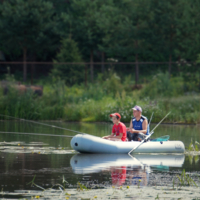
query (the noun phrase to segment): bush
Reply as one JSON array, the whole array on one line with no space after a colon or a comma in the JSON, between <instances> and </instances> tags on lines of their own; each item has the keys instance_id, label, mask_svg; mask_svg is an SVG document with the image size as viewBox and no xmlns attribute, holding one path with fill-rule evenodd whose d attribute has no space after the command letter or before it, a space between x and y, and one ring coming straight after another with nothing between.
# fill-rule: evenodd
<instances>
[{"instance_id":1,"label":"bush","mask_svg":"<svg viewBox=\"0 0 200 200\"><path fill-rule=\"evenodd\" d=\"M169 78L169 76L168 72L166 73L158 73L158 74L154 76L153 80L147 85L145 85L143 90L141 91L141 95L139 96L143 97L146 96L152 98L150 99L154 99L157 97L167 97L178 96L183 95L184 90L183 89L183 81L182 77L178 77L172 78L174 77Z\"/></svg>"}]
</instances>

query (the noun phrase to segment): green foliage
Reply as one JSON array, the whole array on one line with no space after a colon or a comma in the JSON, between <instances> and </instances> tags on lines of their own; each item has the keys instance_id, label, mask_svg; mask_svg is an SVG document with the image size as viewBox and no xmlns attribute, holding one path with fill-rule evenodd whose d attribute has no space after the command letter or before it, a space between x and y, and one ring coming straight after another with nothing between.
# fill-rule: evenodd
<instances>
[{"instance_id":1,"label":"green foliage","mask_svg":"<svg viewBox=\"0 0 200 200\"><path fill-rule=\"evenodd\" d=\"M199 142L195 141L195 143L194 145L192 139L191 142L187 148L188 151L194 151L198 152L199 151L199 147L197 146L199 146Z\"/></svg>"},{"instance_id":2,"label":"green foliage","mask_svg":"<svg viewBox=\"0 0 200 200\"><path fill-rule=\"evenodd\" d=\"M200 54L198 54L197 63L200 63Z\"/></svg>"},{"instance_id":3,"label":"green foliage","mask_svg":"<svg viewBox=\"0 0 200 200\"><path fill-rule=\"evenodd\" d=\"M100 27L98 26L97 21L98 19L102 17L101 12L102 14L101 9L103 8L106 3L108 5L113 1L97 0L92 1L88 0L81 1L77 0L73 0L71 3L71 7L72 11L70 12L70 16L68 20L67 19L67 24L71 24L71 30L73 37L76 41L78 41L81 51L84 55L90 55L91 51L98 50L98 45L102 44L102 38L104 34Z\"/></svg>"},{"instance_id":4,"label":"green foliage","mask_svg":"<svg viewBox=\"0 0 200 200\"><path fill-rule=\"evenodd\" d=\"M141 96L146 96L151 98L152 99L156 98L157 97L167 97L178 96L183 95L184 90L183 89L183 81L182 77L170 78L169 79L169 74L168 72L166 73L159 73L153 77L152 81L146 85L141 94Z\"/></svg>"},{"instance_id":5,"label":"green foliage","mask_svg":"<svg viewBox=\"0 0 200 200\"><path fill-rule=\"evenodd\" d=\"M36 1L28 0L9 0L0 2L0 29L4 31L0 31L0 47L10 60L15 60L22 57L22 53L19 49L27 48L29 55L36 54L36 60L42 60L42 61L55 59L57 48L61 43L60 38L67 38L70 34L77 43L85 61L89 61L89 55L94 52L93 60L98 61L101 59L99 53L106 52L106 58L113 57L120 61L132 61L136 60L143 61L175 61L183 58L189 61L196 61L196 58L200 51L199 28L199 21L200 15L199 11L200 5L200 1L176 0L163 1L157 0L136 0L132 1L128 0L120 0L116 1L112 0L81 0L75 0L67 1L61 0L57 1L53 0L40 0Z\"/></svg>"},{"instance_id":6,"label":"green foliage","mask_svg":"<svg viewBox=\"0 0 200 200\"><path fill-rule=\"evenodd\" d=\"M55 51L55 39L59 40L58 34L57 36L56 30L58 23L57 18L53 17L54 11L52 3L42 0L35 1L29 0L11 0L9 1L4 1L0 5L0 14L1 18L0 25L1 32L0 36L1 40L1 44L3 45L5 52L9 53L15 51L16 54L20 47L22 49L26 48L28 50L37 52L41 54L41 50L45 50L51 51L53 47Z\"/></svg>"},{"instance_id":7,"label":"green foliage","mask_svg":"<svg viewBox=\"0 0 200 200\"><path fill-rule=\"evenodd\" d=\"M186 173L184 168L181 174L181 176L177 175L178 181L179 181L178 184L179 187L186 186L194 186L199 187L197 185L191 177L187 174Z\"/></svg>"},{"instance_id":8,"label":"green foliage","mask_svg":"<svg viewBox=\"0 0 200 200\"><path fill-rule=\"evenodd\" d=\"M38 119L39 115L40 105L37 104L37 101L34 97L32 91L27 91L26 94L19 94L19 91L16 91L14 88L10 87L9 86L9 90L8 94L0 99L0 113L11 116L13 116L21 118L34 119Z\"/></svg>"},{"instance_id":9,"label":"green foliage","mask_svg":"<svg viewBox=\"0 0 200 200\"><path fill-rule=\"evenodd\" d=\"M83 85L66 86L65 81L54 79L44 85L43 96L39 97L34 96L31 90L24 93L19 93L13 86L9 88L9 92L6 96L0 95L0 113L3 114L27 119L46 120L54 120L61 119L69 121L110 121L109 114L115 112L119 112L122 117L122 122L129 122L132 116L132 107L139 104L143 109L143 114L149 119L153 111L154 113L153 122L159 122L163 117L164 113L172 112L165 121L171 123L200 123L200 116L199 112L200 108L200 95L188 95L184 96L180 95L181 84L183 85L182 79L172 77L169 79L168 74L158 74L154 80L145 87L140 90L132 90L132 82L130 81L130 76L124 77L123 83L116 73L108 73L104 76L99 75L95 83L89 83L87 87ZM154 86L153 84L158 85L159 83L159 87Z\"/></svg>"},{"instance_id":10,"label":"green foliage","mask_svg":"<svg viewBox=\"0 0 200 200\"><path fill-rule=\"evenodd\" d=\"M72 85L74 82L79 83L83 81L84 65L72 65L74 64L68 65L65 64L59 65L55 63L62 62L82 62L82 60L81 55L77 46L77 44L74 40L70 38L66 38L61 41L62 45L59 52L58 52L56 56L56 60L54 60L54 69L52 70L52 74L53 76L61 78L63 80L65 80L65 82Z\"/></svg>"},{"instance_id":11,"label":"green foliage","mask_svg":"<svg viewBox=\"0 0 200 200\"><path fill-rule=\"evenodd\" d=\"M88 190L88 188L84 185L79 182L77 184L77 190L83 190L81 191L85 190Z\"/></svg>"}]
</instances>

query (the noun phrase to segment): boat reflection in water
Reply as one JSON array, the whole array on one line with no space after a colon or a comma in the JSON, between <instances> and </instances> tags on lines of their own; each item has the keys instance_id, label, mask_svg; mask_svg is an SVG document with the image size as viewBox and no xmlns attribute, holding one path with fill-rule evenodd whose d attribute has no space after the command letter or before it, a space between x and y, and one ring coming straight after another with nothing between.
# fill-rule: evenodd
<instances>
[{"instance_id":1,"label":"boat reflection in water","mask_svg":"<svg viewBox=\"0 0 200 200\"><path fill-rule=\"evenodd\" d=\"M147 186L149 178L149 174L153 168L159 170L169 171L169 167L180 167L183 165L185 158L185 154L176 155L170 154L172 155L159 154L155 155L147 154L138 154L131 156L124 154L77 154L72 157L70 161L71 166L75 174L85 174L98 173L104 171L110 171L112 180L112 185L118 186L122 185L126 182L129 185L134 185Z\"/></svg>"}]
</instances>

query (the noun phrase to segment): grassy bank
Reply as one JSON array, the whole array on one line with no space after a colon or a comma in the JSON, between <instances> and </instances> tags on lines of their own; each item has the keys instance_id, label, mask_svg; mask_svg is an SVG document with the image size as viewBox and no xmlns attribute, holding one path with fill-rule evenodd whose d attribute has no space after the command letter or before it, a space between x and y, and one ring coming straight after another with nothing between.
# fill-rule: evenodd
<instances>
[{"instance_id":1,"label":"grassy bank","mask_svg":"<svg viewBox=\"0 0 200 200\"><path fill-rule=\"evenodd\" d=\"M97 121L109 121L109 114L113 112L118 112L121 114L123 122L129 122L133 113L131 109L135 104L140 105L143 109L143 114L150 118L152 112L154 112L153 122L159 122L170 110L171 112L165 122L174 123L200 123L200 97L199 88L193 85L188 86L189 83L185 82L182 77L168 78L168 74L164 74L160 73L153 77L151 81L147 82L142 85L140 90L134 90L134 84L131 76L127 76L123 81L115 74L109 74L106 79L101 76L97 78L96 82L87 86L82 85L66 86L63 81L59 80L43 84L44 86L44 93L42 97L34 96L31 91L22 94L10 88L9 93L5 96L3 96L3 91L1 91L0 102L0 114L35 120L55 120L60 119L68 121L86 121L90 122ZM5 117L1 117L1 119L9 119Z\"/></svg>"}]
</instances>

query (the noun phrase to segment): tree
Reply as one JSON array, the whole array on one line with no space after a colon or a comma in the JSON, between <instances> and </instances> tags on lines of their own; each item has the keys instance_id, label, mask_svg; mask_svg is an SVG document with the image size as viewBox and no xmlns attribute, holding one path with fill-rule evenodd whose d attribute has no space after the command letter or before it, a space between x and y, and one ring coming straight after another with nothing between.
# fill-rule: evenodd
<instances>
[{"instance_id":1,"label":"tree","mask_svg":"<svg viewBox=\"0 0 200 200\"><path fill-rule=\"evenodd\" d=\"M199 33L200 29L199 23L198 23L200 15L199 13L200 3L199 1L177 0L162 1L156 0L151 0L151 9L153 10L154 16L151 21L152 35L149 39L149 43L153 43L152 55L153 60L162 61L166 61L168 57L169 65L168 70L170 76L171 70L171 62L183 59L188 61L195 60L198 52L200 51L200 37ZM178 68L181 70L181 67ZM154 55L158 57L153 56Z\"/></svg>"},{"instance_id":2,"label":"tree","mask_svg":"<svg viewBox=\"0 0 200 200\"><path fill-rule=\"evenodd\" d=\"M103 32L102 31L97 24L97 18L100 16L98 15L100 8L108 1L104 0L73 0L71 3L71 8L72 12L71 13L70 23L72 35L73 39L78 42L80 49L83 55L90 55L90 69L91 81L93 81L94 77L93 72L94 68L93 64L94 60L94 52L98 49L98 45L102 43Z\"/></svg>"},{"instance_id":3,"label":"tree","mask_svg":"<svg viewBox=\"0 0 200 200\"><path fill-rule=\"evenodd\" d=\"M27 62L27 52L30 51L34 52L37 51L41 53L41 50L50 49L54 47L59 40L59 36L56 32L56 28L58 23L58 21L54 15L54 9L52 3L44 0L36 0L38 1L30 0L9 0L3 2L0 6L0 27L1 31L0 38L4 47L11 46L13 51L21 49L23 52L23 80L26 81L27 67L26 60Z\"/></svg>"},{"instance_id":4,"label":"tree","mask_svg":"<svg viewBox=\"0 0 200 200\"><path fill-rule=\"evenodd\" d=\"M200 23L199 25L200 13L199 11L200 7L200 1L197 0L193 1L183 0L179 0L179 2L177 12L178 16L177 18L178 30L176 34L177 34L177 46L176 55L179 59L177 60L180 60L180 58L184 59L188 61L195 61L197 57L198 52L200 52Z\"/></svg>"},{"instance_id":5,"label":"tree","mask_svg":"<svg viewBox=\"0 0 200 200\"><path fill-rule=\"evenodd\" d=\"M135 60L136 63L135 68L135 84L137 84L139 80L139 67L138 62L140 57L143 58L143 55L148 53L147 50L148 45L149 45L147 41L149 34L150 27L148 22L152 17L152 12L150 8L150 1L146 0L133 0L135 1L129 0L125 1L121 0L116 3L119 13L118 19L118 23L115 22L116 30L113 36L112 41L110 47L115 53L117 55L121 57L121 59L125 58L127 62Z\"/></svg>"},{"instance_id":6,"label":"tree","mask_svg":"<svg viewBox=\"0 0 200 200\"><path fill-rule=\"evenodd\" d=\"M104 68L105 54L106 54L108 58L114 58L116 57L115 53L116 53L115 49L113 48L114 44L115 43L119 41L115 41L115 35L118 34L118 25L120 21L121 17L120 12L121 14L120 10L115 4L113 0L109 0L108 2L107 0L107 4L102 5L97 14L96 22L98 26L102 33L102 41L99 45L98 43L98 48L102 53L102 73L104 73Z\"/></svg>"},{"instance_id":7,"label":"tree","mask_svg":"<svg viewBox=\"0 0 200 200\"><path fill-rule=\"evenodd\" d=\"M57 53L56 58L54 61L54 68L52 71L52 75L55 76L60 77L63 81L64 79L66 83L71 85L75 83L79 83L84 80L83 77L84 71L84 67L83 65L79 65L67 64L69 65L63 64L57 64L55 63L62 62L82 62L82 60L81 55L77 46L77 44L74 40L70 38L66 38L61 41L61 45L62 44L59 52Z\"/></svg>"}]
</instances>

